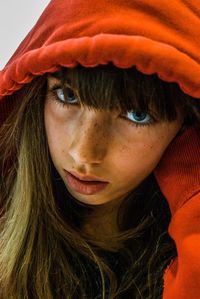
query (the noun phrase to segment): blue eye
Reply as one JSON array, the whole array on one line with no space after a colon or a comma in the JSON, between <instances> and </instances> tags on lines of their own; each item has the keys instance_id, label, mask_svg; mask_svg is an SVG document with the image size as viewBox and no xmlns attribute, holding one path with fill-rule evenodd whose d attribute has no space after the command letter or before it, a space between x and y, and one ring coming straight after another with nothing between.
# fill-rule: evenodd
<instances>
[{"instance_id":1,"label":"blue eye","mask_svg":"<svg viewBox=\"0 0 200 299\"><path fill-rule=\"evenodd\" d=\"M133 112L129 112L127 113L128 119L129 117L131 121L132 120L136 122L148 122L150 118L150 117L147 113Z\"/></svg>"},{"instance_id":2,"label":"blue eye","mask_svg":"<svg viewBox=\"0 0 200 299\"><path fill-rule=\"evenodd\" d=\"M59 100L60 101L64 103L62 104L72 104L77 103L77 99L75 95L74 96L74 92L69 88L66 88L65 91L65 93L62 88L56 88L58 89L54 89L54 93L55 93Z\"/></svg>"},{"instance_id":3,"label":"blue eye","mask_svg":"<svg viewBox=\"0 0 200 299\"><path fill-rule=\"evenodd\" d=\"M150 125L153 121L152 117L148 114L147 113L134 111L135 112L127 112L126 117L122 117L128 120L130 122L137 126L145 126Z\"/></svg>"}]
</instances>

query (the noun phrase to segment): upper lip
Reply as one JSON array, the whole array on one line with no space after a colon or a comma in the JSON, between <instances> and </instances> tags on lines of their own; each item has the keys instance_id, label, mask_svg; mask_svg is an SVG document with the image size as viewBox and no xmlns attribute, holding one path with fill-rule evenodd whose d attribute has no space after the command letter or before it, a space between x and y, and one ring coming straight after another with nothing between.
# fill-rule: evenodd
<instances>
[{"instance_id":1,"label":"upper lip","mask_svg":"<svg viewBox=\"0 0 200 299\"><path fill-rule=\"evenodd\" d=\"M85 175L83 176L73 171L66 171L68 172L72 174L72 175L76 177L80 180L85 181L96 181L107 182L105 181L104 181L100 178L95 176L87 175Z\"/></svg>"}]
</instances>

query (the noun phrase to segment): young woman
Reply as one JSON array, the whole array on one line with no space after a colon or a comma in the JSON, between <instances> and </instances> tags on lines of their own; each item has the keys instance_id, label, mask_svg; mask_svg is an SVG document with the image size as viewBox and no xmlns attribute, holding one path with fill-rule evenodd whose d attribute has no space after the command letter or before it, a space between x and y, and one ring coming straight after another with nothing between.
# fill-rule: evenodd
<instances>
[{"instance_id":1,"label":"young woman","mask_svg":"<svg viewBox=\"0 0 200 299\"><path fill-rule=\"evenodd\" d=\"M200 71L199 58L200 12L198 1L176 0L172 3L168 1L90 1L80 0L68 1L52 0L35 25L0 73L0 299L83 299L111 298L154 299L200 299L200 159L199 155L200 141L199 131L200 127Z\"/></svg>"}]
</instances>

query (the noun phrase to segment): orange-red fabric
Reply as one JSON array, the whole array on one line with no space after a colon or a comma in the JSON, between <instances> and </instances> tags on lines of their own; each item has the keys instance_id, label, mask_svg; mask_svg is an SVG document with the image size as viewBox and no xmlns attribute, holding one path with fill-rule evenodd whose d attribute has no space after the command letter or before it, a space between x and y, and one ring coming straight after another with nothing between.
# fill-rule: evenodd
<instances>
[{"instance_id":1,"label":"orange-red fabric","mask_svg":"<svg viewBox=\"0 0 200 299\"><path fill-rule=\"evenodd\" d=\"M164 155L154 171L154 173L162 192L167 199L171 209L172 217L168 230L171 237L175 240L178 254L177 258L171 262L170 266L166 270L164 276L164 290L163 299L184 299L189 298L200 299L200 156L199 152L200 146L200 125L188 129L183 133L172 141Z\"/></svg>"},{"instance_id":2,"label":"orange-red fabric","mask_svg":"<svg viewBox=\"0 0 200 299\"><path fill-rule=\"evenodd\" d=\"M182 90L199 101L200 97L200 4L199 0L72 0L52 0L47 7L33 28L26 37L0 73L0 123L9 112L14 100L11 95L25 84L30 82L35 76L57 71L60 66L75 67L78 63L88 68L111 62L120 68L126 68L134 66L140 71L146 74L156 74L163 80L170 82L177 82ZM199 173L200 165L199 150L200 146L199 133L199 127L187 131L172 142L155 170L155 175L162 191L168 201L172 213L172 217L169 227L169 233L176 243L178 256L164 272L164 288L163 299L200 299L200 210Z\"/></svg>"}]
</instances>

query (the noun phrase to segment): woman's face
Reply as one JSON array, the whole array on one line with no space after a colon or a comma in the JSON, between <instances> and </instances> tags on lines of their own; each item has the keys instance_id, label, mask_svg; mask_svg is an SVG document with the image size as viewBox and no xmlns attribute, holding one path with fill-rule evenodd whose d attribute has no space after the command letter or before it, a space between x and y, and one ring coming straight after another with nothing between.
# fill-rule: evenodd
<instances>
[{"instance_id":1,"label":"woman's face","mask_svg":"<svg viewBox=\"0 0 200 299\"><path fill-rule=\"evenodd\" d=\"M158 163L167 147L182 126L183 118L180 114L176 121L170 123L162 121L163 122L153 123L147 126L135 126L136 119L138 124L146 123L148 119L147 114L143 122L126 114L126 119L122 117L119 111L98 111L90 110L80 105L76 105L64 106L54 99L52 94L47 93L44 112L46 133L51 157L55 167L63 180L69 192L78 200L84 203L95 205L121 200L141 183L154 169ZM86 188L87 192L80 192L74 189L66 177L64 169L69 172L73 171L82 176L86 175L98 177L101 180L109 182L103 189L95 193L90 191L90 188ZM52 89L59 82L55 77L48 76L48 90Z\"/></svg>"}]
</instances>

